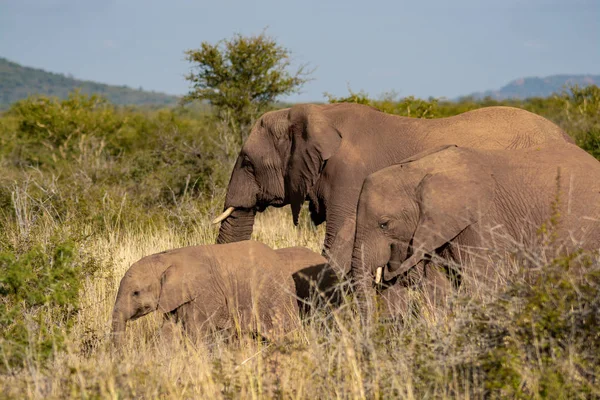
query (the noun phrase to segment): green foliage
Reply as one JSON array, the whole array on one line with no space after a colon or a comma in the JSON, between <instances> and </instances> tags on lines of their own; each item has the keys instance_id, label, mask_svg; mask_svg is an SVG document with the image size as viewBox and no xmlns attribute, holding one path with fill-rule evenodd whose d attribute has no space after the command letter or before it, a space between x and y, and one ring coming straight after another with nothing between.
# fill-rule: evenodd
<instances>
[{"instance_id":1,"label":"green foliage","mask_svg":"<svg viewBox=\"0 0 600 400\"><path fill-rule=\"evenodd\" d=\"M328 92L324 93L324 95L327 99L329 103L354 103L366 105L372 105L372 100L368 96L368 94L361 90L361 91L357 93L352 91L348 86L349 95L346 97L336 97Z\"/></svg>"},{"instance_id":2,"label":"green foliage","mask_svg":"<svg viewBox=\"0 0 600 400\"><path fill-rule=\"evenodd\" d=\"M0 370L23 366L26 361L44 361L60 348L78 310L78 298L83 276L82 268L76 264L76 252L73 242L67 241L55 244L45 249L38 245L20 254L10 251L0 253L0 340L0 352L2 359Z\"/></svg>"},{"instance_id":3,"label":"green foliage","mask_svg":"<svg viewBox=\"0 0 600 400\"><path fill-rule=\"evenodd\" d=\"M53 163L59 158L64 160L73 161L79 160L85 151L90 150L90 146L94 147L93 151L102 151L108 143L112 152L117 152L119 147L118 134L126 121L116 114L114 107L104 99L96 95L88 96L77 91L70 94L66 100L60 100L56 98L38 97L30 98L17 102L11 107L10 111L19 121L17 137L21 145L20 150L24 152L23 157L34 164Z\"/></svg>"},{"instance_id":4,"label":"green foliage","mask_svg":"<svg viewBox=\"0 0 600 400\"><path fill-rule=\"evenodd\" d=\"M28 190L20 197L28 202L31 213L43 212L56 221L72 220L75 225L93 224L97 233L123 226L133 222L154 226L169 223L185 224L190 230L199 216L191 211L208 211L214 205L212 199L222 191L230 172L230 157L231 149L219 134L217 122L208 118L204 112L188 108L166 109L151 112L132 109L118 109L99 96L88 96L75 91L67 100L36 97L17 102L0 120L0 154L6 167L0 175L0 192L12 209L11 197L22 189ZM14 219L18 213L12 213Z\"/></svg>"},{"instance_id":5,"label":"green foliage","mask_svg":"<svg viewBox=\"0 0 600 400\"><path fill-rule=\"evenodd\" d=\"M417 118L435 118L440 116L438 110L438 100L433 98L426 100L419 99L412 96L401 98L394 92L384 93L379 100L370 99L366 93L362 91L355 93L349 88L350 96L338 98L328 93L325 93L329 103L335 103L346 102L355 103L373 106L381 111L391 114Z\"/></svg>"},{"instance_id":6,"label":"green foliage","mask_svg":"<svg viewBox=\"0 0 600 400\"><path fill-rule=\"evenodd\" d=\"M490 393L510 398L585 398L593 393L595 380L600 370L600 284L600 270L590 257L576 254L557 259L542 268L526 268L516 275L502 296L490 303L472 305L467 309L468 315L456 334L461 339L460 347L474 351L468 362L460 365L459 369L477 370L483 376L486 388Z\"/></svg>"},{"instance_id":7,"label":"green foliage","mask_svg":"<svg viewBox=\"0 0 600 400\"><path fill-rule=\"evenodd\" d=\"M185 100L205 100L215 107L218 117L227 121L234 132L238 133L240 144L245 138L246 132L256 118L270 108L278 97L297 92L307 80L308 73L305 66L299 67L296 72L289 72L291 54L289 50L277 44L275 40L263 34L246 37L239 34L228 40L223 40L215 44L203 42L200 48L186 51L187 60L193 64L196 71L185 77L193 85Z\"/></svg>"},{"instance_id":8,"label":"green foliage","mask_svg":"<svg viewBox=\"0 0 600 400\"><path fill-rule=\"evenodd\" d=\"M565 118L570 127L569 131L576 139L578 144L596 158L600 158L600 87L596 86L580 87L577 86L570 88L570 93L565 92L558 98L563 103Z\"/></svg>"},{"instance_id":9,"label":"green foliage","mask_svg":"<svg viewBox=\"0 0 600 400\"><path fill-rule=\"evenodd\" d=\"M0 110L8 108L12 103L26 98L33 94L45 96L54 96L65 100L72 91L80 89L83 94L98 94L107 98L111 103L121 105L136 105L159 106L177 105L178 97L161 93L144 91L123 86L115 86L79 80L63 75L23 66L0 57Z\"/></svg>"},{"instance_id":10,"label":"green foliage","mask_svg":"<svg viewBox=\"0 0 600 400\"><path fill-rule=\"evenodd\" d=\"M398 99L396 94L392 93L387 95L381 100L376 102L375 106L387 113L417 118L435 118L439 117L438 106L438 100L433 98L426 100L418 99L413 96L409 96Z\"/></svg>"}]
</instances>

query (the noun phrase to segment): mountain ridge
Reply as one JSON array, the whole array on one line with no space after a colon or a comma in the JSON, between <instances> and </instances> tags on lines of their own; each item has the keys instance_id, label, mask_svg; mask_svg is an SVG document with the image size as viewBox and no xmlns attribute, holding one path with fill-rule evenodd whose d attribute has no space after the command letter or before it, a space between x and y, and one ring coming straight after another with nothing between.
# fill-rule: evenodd
<instances>
[{"instance_id":1,"label":"mountain ridge","mask_svg":"<svg viewBox=\"0 0 600 400\"><path fill-rule=\"evenodd\" d=\"M496 100L523 99L534 97L548 97L555 93L560 93L568 86L577 85L582 86L595 85L600 86L600 75L588 74L556 74L543 77L524 77L513 80L499 89L476 92L463 96L458 97L456 100L471 98L475 100L480 100L488 97Z\"/></svg>"},{"instance_id":2,"label":"mountain ridge","mask_svg":"<svg viewBox=\"0 0 600 400\"><path fill-rule=\"evenodd\" d=\"M78 79L59 73L49 72L39 68L27 67L0 56L0 109L6 109L14 102L25 98L31 95L38 95L55 96L61 98L66 98L70 92L78 88L85 94L97 93L105 97L111 102L118 105L141 105L168 106L177 104L179 97L158 92L134 89L124 85L112 85L91 81Z\"/></svg>"},{"instance_id":3,"label":"mountain ridge","mask_svg":"<svg viewBox=\"0 0 600 400\"><path fill-rule=\"evenodd\" d=\"M55 96L61 98L67 98L69 93L78 88L85 94L99 94L105 97L111 102L118 105L130 105L171 106L177 104L180 97L159 92L136 89L123 85L112 85L86 80L77 79L64 74L51 72L38 68L24 66L0 56L0 110L8 108L14 102L25 98L31 95L38 95ZM588 74L556 74L544 77L524 77L513 80L499 89L481 91L457 97L452 101L458 101L466 99L481 100L485 98L491 98L496 100L523 99L534 97L548 97L555 93L561 93L566 86L575 85L583 86L592 85L600 85L600 75Z\"/></svg>"}]
</instances>

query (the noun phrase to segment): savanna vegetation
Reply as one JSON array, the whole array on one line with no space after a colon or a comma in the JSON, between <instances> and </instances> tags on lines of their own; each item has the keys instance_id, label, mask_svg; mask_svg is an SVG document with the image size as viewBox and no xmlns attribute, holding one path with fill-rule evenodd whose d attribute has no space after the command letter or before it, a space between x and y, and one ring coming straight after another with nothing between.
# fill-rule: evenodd
<instances>
[{"instance_id":1,"label":"savanna vegetation","mask_svg":"<svg viewBox=\"0 0 600 400\"><path fill-rule=\"evenodd\" d=\"M416 314L406 315L402 326L387 320L367 329L360 324L350 295L344 305L330 314L317 313L281 341L265 344L249 338L231 342L214 337L201 344L184 341L165 348L156 337L159 316L148 316L130 324L123 353L113 353L110 344L110 315L120 279L131 263L145 255L184 245L214 243L218 228L209 222L221 210L226 183L239 147L239 132L222 113L188 105L151 111L113 105L101 96L72 92L66 101L48 97L33 97L14 103L0 118L0 392L3 398L372 398L600 398L600 262L594 254L577 254L562 259L547 259L540 253L506 262L505 268L498 268L497 290L482 287L472 293L456 295L449 310L434 310L414 293ZM374 100L364 93L352 93L346 98L327 97L329 102L350 101L373 105L388 113L423 118L439 118L490 105L508 105L524 108L549 118L565 129L581 147L600 159L600 87L574 87L553 97L501 102L490 100L453 102L386 95ZM268 210L258 217L253 238L276 248L298 245L320 251L324 230L313 226L304 212L296 229L287 208Z\"/></svg>"}]
</instances>

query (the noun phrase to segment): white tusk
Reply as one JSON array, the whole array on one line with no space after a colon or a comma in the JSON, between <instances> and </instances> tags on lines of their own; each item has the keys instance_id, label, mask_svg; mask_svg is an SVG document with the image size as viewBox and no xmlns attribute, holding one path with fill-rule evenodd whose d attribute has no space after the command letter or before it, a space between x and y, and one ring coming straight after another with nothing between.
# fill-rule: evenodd
<instances>
[{"instance_id":1,"label":"white tusk","mask_svg":"<svg viewBox=\"0 0 600 400\"><path fill-rule=\"evenodd\" d=\"M221 215L215 218L212 222L214 224L220 223L221 222L231 215L235 209L234 207L230 207L224 211Z\"/></svg>"},{"instance_id":2,"label":"white tusk","mask_svg":"<svg viewBox=\"0 0 600 400\"><path fill-rule=\"evenodd\" d=\"M376 271L376 275L375 280L376 284L377 284L381 283L382 277L383 267L378 267Z\"/></svg>"}]
</instances>

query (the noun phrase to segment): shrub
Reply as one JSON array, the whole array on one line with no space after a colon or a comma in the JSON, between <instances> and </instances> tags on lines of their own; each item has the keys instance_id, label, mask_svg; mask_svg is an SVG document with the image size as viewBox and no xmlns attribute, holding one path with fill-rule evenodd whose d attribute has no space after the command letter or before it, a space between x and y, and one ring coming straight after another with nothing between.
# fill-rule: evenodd
<instances>
[{"instance_id":1,"label":"shrub","mask_svg":"<svg viewBox=\"0 0 600 400\"><path fill-rule=\"evenodd\" d=\"M86 152L101 152L108 144L112 151L118 151L119 143L114 140L125 122L115 111L114 107L103 98L96 95L87 96L76 91L70 94L68 99L62 101L56 98L40 97L33 97L15 103L8 112L16 117L19 121L17 136L21 146L19 150L25 152L24 157L28 162L38 165L54 164L58 159L79 162Z\"/></svg>"},{"instance_id":2,"label":"shrub","mask_svg":"<svg viewBox=\"0 0 600 400\"><path fill-rule=\"evenodd\" d=\"M467 307L457 327L457 350L467 356L468 361L454 365L454 369L463 375L482 375L487 393L510 398L586 398L591 395L598 395L598 378L600 371L600 280L600 268L590 255L575 254L557 259L541 268L525 268L512 279L506 290L490 303L474 303Z\"/></svg>"},{"instance_id":3,"label":"shrub","mask_svg":"<svg viewBox=\"0 0 600 400\"><path fill-rule=\"evenodd\" d=\"M344 102L355 103L373 106L381 111L391 114L417 118L434 118L439 117L438 108L438 100L433 98L426 100L419 99L412 96L401 98L394 92L384 93L379 100L370 99L366 93L362 91L357 93L348 88L350 96L338 98L326 92L325 95L329 103L339 103Z\"/></svg>"},{"instance_id":4,"label":"shrub","mask_svg":"<svg viewBox=\"0 0 600 400\"><path fill-rule=\"evenodd\" d=\"M0 143L6 143L8 148L3 148L5 168L0 176L4 189L0 191L0 198L10 202L12 187L28 184L28 191L23 198L32 203L32 213L45 209L55 221L68 221L80 227L92 223L95 232L99 233L131 223L139 223L145 226L174 222L192 225L198 219L194 213L214 207L213 198L218 198L229 176L230 153L228 149L222 149L217 124L204 113L185 108L169 109L148 112L137 109L118 109L99 97L73 93L66 101L42 97L30 98L15 104L9 113L0 118ZM6 207L8 217L17 218L10 207Z\"/></svg>"},{"instance_id":5,"label":"shrub","mask_svg":"<svg viewBox=\"0 0 600 400\"><path fill-rule=\"evenodd\" d=\"M72 324L78 311L78 299L83 273L81 266L76 263L76 252L73 242L66 241L51 245L47 250L38 245L20 254L9 251L0 252L0 294L2 298L0 302L0 352L2 359L0 371L23 366L27 361L43 362L51 357L53 353L62 347L64 338Z\"/></svg>"},{"instance_id":6,"label":"shrub","mask_svg":"<svg viewBox=\"0 0 600 400\"><path fill-rule=\"evenodd\" d=\"M564 92L560 98L563 104L565 117L565 125L570 134L576 139L578 145L587 151L595 157L600 159L600 87L592 85L587 87L581 88L577 86L571 87L568 92Z\"/></svg>"}]
</instances>

